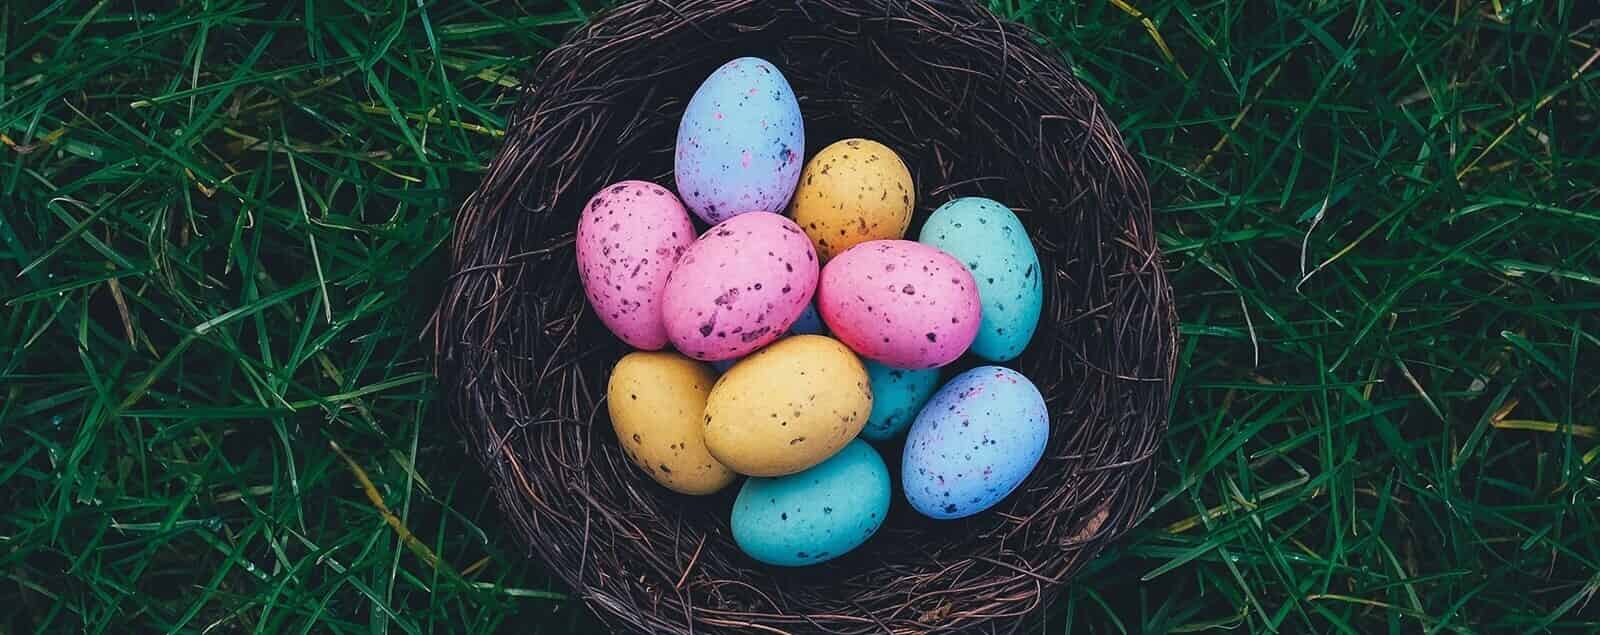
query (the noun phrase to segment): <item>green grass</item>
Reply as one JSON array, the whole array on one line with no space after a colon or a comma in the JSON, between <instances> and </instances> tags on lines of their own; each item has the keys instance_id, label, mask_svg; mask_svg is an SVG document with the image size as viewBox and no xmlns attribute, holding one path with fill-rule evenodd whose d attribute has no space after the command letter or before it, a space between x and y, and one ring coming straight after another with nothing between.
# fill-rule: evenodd
<instances>
[{"instance_id":1,"label":"green grass","mask_svg":"<svg viewBox=\"0 0 1600 635\"><path fill-rule=\"evenodd\" d=\"M0 4L0 537L0 632L567 632L592 630L593 619L516 546L437 403L421 331L439 287L453 208L474 185L500 140L517 76L599 5L588 1L267 3L203 0L172 6L64 1ZM1035 632L1591 632L1600 627L1600 479L1600 133L1600 16L1586 0L1147 0L1062 2L995 0L996 10L1039 29L1101 95L1147 168L1181 313L1182 360L1155 508L1143 526L1082 576Z\"/></svg>"}]
</instances>

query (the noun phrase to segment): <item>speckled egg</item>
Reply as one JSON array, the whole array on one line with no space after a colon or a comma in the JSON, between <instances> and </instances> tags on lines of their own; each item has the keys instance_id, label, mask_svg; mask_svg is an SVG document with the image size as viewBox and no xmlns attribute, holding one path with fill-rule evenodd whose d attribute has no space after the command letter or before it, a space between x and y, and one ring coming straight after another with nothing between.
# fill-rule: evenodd
<instances>
[{"instance_id":1,"label":"speckled egg","mask_svg":"<svg viewBox=\"0 0 1600 635\"><path fill-rule=\"evenodd\" d=\"M990 508L1010 494L1034 468L1042 456L1049 433L1048 413L1041 392L1025 377L1013 369L985 365L960 374L935 393L917 417L908 434L902 462L902 482L908 502L920 513L939 520L969 516Z\"/></svg>"},{"instance_id":2,"label":"speckled egg","mask_svg":"<svg viewBox=\"0 0 1600 635\"><path fill-rule=\"evenodd\" d=\"M826 334L826 328L814 302L807 305L805 309L790 328L790 334L805 334L822 335Z\"/></svg>"},{"instance_id":3,"label":"speckled egg","mask_svg":"<svg viewBox=\"0 0 1600 635\"><path fill-rule=\"evenodd\" d=\"M612 370L607 389L608 411L619 443L628 457L657 482L677 492L694 495L711 494L730 484L737 475L710 455L705 446L702 419L706 401L716 377L707 366L671 352L634 352L623 357Z\"/></svg>"},{"instance_id":4,"label":"speckled egg","mask_svg":"<svg viewBox=\"0 0 1600 635\"><path fill-rule=\"evenodd\" d=\"M818 289L818 308L831 333L859 354L893 367L916 369L942 366L958 358L971 343L981 321L979 298L973 278L961 262L934 247L901 239L864 242L838 255L824 267Z\"/></svg>"},{"instance_id":5,"label":"speckled egg","mask_svg":"<svg viewBox=\"0 0 1600 635\"><path fill-rule=\"evenodd\" d=\"M588 299L604 325L627 344L637 349L654 350L662 348L669 340L662 318L661 297L669 275L680 256L694 242L695 231L684 207L672 193L664 188L644 181L623 181L606 187L589 200L580 215L575 246L580 279Z\"/></svg>"},{"instance_id":6,"label":"speckled egg","mask_svg":"<svg viewBox=\"0 0 1600 635\"><path fill-rule=\"evenodd\" d=\"M812 240L820 259L825 263L835 255L859 243L872 240L904 238L914 209L915 189L909 169L894 151L878 142L864 139L846 139L827 146L806 162L788 212Z\"/></svg>"},{"instance_id":7,"label":"speckled egg","mask_svg":"<svg viewBox=\"0 0 1600 635\"><path fill-rule=\"evenodd\" d=\"M981 326L971 346L973 354L990 361L1002 362L1017 358L1027 346L1037 328L1043 305L1042 269L1035 249L1023 225L1011 210L994 200L978 197L965 197L949 201L933 212L920 231L919 241L943 250L965 263L975 278L982 306Z\"/></svg>"},{"instance_id":8,"label":"speckled egg","mask_svg":"<svg viewBox=\"0 0 1600 635\"><path fill-rule=\"evenodd\" d=\"M777 566L807 566L833 559L865 543L881 526L888 512L891 494L888 470L878 453L867 443L856 439L823 463L797 474L775 478L751 478L746 481L735 500L730 523L734 540L745 553L758 561Z\"/></svg>"},{"instance_id":9,"label":"speckled egg","mask_svg":"<svg viewBox=\"0 0 1600 635\"><path fill-rule=\"evenodd\" d=\"M925 403L937 389L940 371L934 368L917 370L893 368L868 359L864 364L867 370L873 397L873 407L866 424L859 435L863 438L875 442L888 441L900 435L909 427Z\"/></svg>"},{"instance_id":10,"label":"speckled egg","mask_svg":"<svg viewBox=\"0 0 1600 635\"><path fill-rule=\"evenodd\" d=\"M676 188L691 211L712 225L740 213L755 211L781 212L789 202L798 180L804 148L804 129L798 102L788 82L775 66L763 59L746 57L729 61L711 74L699 87L689 101L678 128L675 157Z\"/></svg>"},{"instance_id":11,"label":"speckled egg","mask_svg":"<svg viewBox=\"0 0 1600 635\"><path fill-rule=\"evenodd\" d=\"M813 297L818 276L818 264L810 242L792 221L778 214L761 212L738 215L711 228L686 249L668 278L662 298L662 315L669 340L681 353L705 362L738 358L777 339L791 327Z\"/></svg>"},{"instance_id":12,"label":"speckled egg","mask_svg":"<svg viewBox=\"0 0 1600 635\"><path fill-rule=\"evenodd\" d=\"M753 476L778 476L796 473L822 462L857 436L873 407L867 372L855 355L838 341L823 336L799 335L784 338L740 361L720 377L708 398L704 414L705 442L711 454L734 471Z\"/></svg>"}]
</instances>

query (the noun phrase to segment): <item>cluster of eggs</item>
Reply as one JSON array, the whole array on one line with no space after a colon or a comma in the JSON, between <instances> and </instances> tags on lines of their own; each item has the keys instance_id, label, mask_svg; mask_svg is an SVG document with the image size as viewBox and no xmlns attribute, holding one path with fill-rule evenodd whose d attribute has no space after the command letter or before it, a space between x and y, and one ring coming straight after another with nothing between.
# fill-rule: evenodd
<instances>
[{"instance_id":1,"label":"cluster of eggs","mask_svg":"<svg viewBox=\"0 0 1600 635\"><path fill-rule=\"evenodd\" d=\"M830 560L864 543L884 523L892 498L891 474L876 446L904 438L899 487L914 510L937 519L968 517L995 505L1017 487L1041 458L1048 433L1047 409L1039 390L1022 374L1000 365L977 366L940 384L941 368L968 354L995 364L1020 356L1036 329L1042 307L1043 273L1025 229L1008 207L986 198L958 198L942 205L926 219L916 240L906 240L917 192L908 167L890 147L862 138L832 143L803 164L804 132L798 101L779 69L759 58L739 58L719 67L694 93L679 125L675 161L676 194L653 182L625 181L602 188L583 209L576 236L577 262L585 293L600 319L616 336L639 351L624 356L611 372L606 401L618 441L629 458L660 484L683 494L710 495L747 476L734 502L730 524L735 541L749 556L772 565L801 566ZM691 212L710 227L697 232Z\"/></svg>"}]
</instances>

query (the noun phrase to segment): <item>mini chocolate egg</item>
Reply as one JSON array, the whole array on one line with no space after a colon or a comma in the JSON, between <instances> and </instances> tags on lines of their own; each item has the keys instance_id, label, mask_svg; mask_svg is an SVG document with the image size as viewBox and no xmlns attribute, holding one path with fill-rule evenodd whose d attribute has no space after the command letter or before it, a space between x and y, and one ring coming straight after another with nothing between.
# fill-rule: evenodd
<instances>
[{"instance_id":1,"label":"mini chocolate egg","mask_svg":"<svg viewBox=\"0 0 1600 635\"><path fill-rule=\"evenodd\" d=\"M667 280L679 257L695 239L695 231L684 207L672 193L664 188L644 181L623 181L605 187L588 201L580 216L575 245L580 280L590 303L604 325L628 345L643 350L661 349L668 340L662 317L661 299Z\"/></svg>"},{"instance_id":2,"label":"mini chocolate egg","mask_svg":"<svg viewBox=\"0 0 1600 635\"><path fill-rule=\"evenodd\" d=\"M738 358L781 337L801 315L813 296L818 275L818 264L809 241L788 217L766 212L741 214L711 228L686 249L668 278L662 297L662 315L669 340L681 353L704 362Z\"/></svg>"},{"instance_id":3,"label":"mini chocolate egg","mask_svg":"<svg viewBox=\"0 0 1600 635\"><path fill-rule=\"evenodd\" d=\"M846 139L827 146L807 161L789 208L789 214L812 240L821 261L825 263L835 255L857 244L871 240L904 238L914 209L915 189L909 169L894 151L878 142L864 139Z\"/></svg>"},{"instance_id":4,"label":"mini chocolate egg","mask_svg":"<svg viewBox=\"0 0 1600 635\"><path fill-rule=\"evenodd\" d=\"M881 526L889 509L891 493L888 469L876 451L864 441L856 440L822 463L802 472L775 478L750 478L743 485L734 503L730 525L735 542L748 556L767 564L791 567L813 565L835 558L865 543Z\"/></svg>"},{"instance_id":5,"label":"mini chocolate egg","mask_svg":"<svg viewBox=\"0 0 1600 635\"><path fill-rule=\"evenodd\" d=\"M872 396L866 371L853 352L834 339L813 335L798 335L784 338L743 359L722 375L709 394L704 414L705 442L711 454L734 471L753 476L779 476L798 472L824 461L858 435L872 409Z\"/></svg>"},{"instance_id":6,"label":"mini chocolate egg","mask_svg":"<svg viewBox=\"0 0 1600 635\"><path fill-rule=\"evenodd\" d=\"M769 62L752 56L731 60L713 72L691 96L678 127L675 156L676 188L691 211L713 225L738 214L754 211L781 212L791 198L799 176L804 148L804 128L798 102L785 77Z\"/></svg>"},{"instance_id":7,"label":"mini chocolate egg","mask_svg":"<svg viewBox=\"0 0 1600 635\"><path fill-rule=\"evenodd\" d=\"M634 352L623 357L612 370L607 389L608 411L619 443L629 458L657 482L677 492L694 495L711 494L730 484L737 476L710 455L705 446L702 419L706 400L717 377L704 365L672 352Z\"/></svg>"},{"instance_id":8,"label":"mini chocolate egg","mask_svg":"<svg viewBox=\"0 0 1600 635\"><path fill-rule=\"evenodd\" d=\"M881 240L862 243L836 256L823 270L819 284L817 305L830 332L857 353L892 367L918 369L943 366L960 357L975 336L981 317L977 287L963 263L934 247L906 240Z\"/></svg>"},{"instance_id":9,"label":"mini chocolate egg","mask_svg":"<svg viewBox=\"0 0 1600 635\"><path fill-rule=\"evenodd\" d=\"M903 456L901 478L907 500L919 513L941 520L973 515L994 506L1012 492L1036 466L1043 453L1049 433L1048 411L1042 395L1028 379L1013 369L985 365L960 374L945 385L926 404L909 431Z\"/></svg>"},{"instance_id":10,"label":"mini chocolate egg","mask_svg":"<svg viewBox=\"0 0 1600 635\"><path fill-rule=\"evenodd\" d=\"M873 398L873 409L860 434L862 438L876 442L888 441L899 435L909 427L925 403L938 387L940 371L932 368L916 370L892 368L868 359L864 364L868 372Z\"/></svg>"},{"instance_id":11,"label":"mini chocolate egg","mask_svg":"<svg viewBox=\"0 0 1600 635\"><path fill-rule=\"evenodd\" d=\"M1037 254L1025 228L1013 212L1002 204L987 198L965 197L949 201L933 212L920 231L919 241L943 250L965 263L975 278L982 307L982 323L970 349L974 354L989 361L1004 362L1018 357L1028 345L1038 325L1043 305L1043 274Z\"/></svg>"}]
</instances>

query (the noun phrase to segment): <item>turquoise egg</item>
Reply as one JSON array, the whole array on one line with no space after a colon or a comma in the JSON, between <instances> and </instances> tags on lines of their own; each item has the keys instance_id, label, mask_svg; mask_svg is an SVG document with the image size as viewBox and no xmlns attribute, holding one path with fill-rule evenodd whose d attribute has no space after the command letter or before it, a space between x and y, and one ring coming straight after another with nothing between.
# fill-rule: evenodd
<instances>
[{"instance_id":1,"label":"turquoise egg","mask_svg":"<svg viewBox=\"0 0 1600 635\"><path fill-rule=\"evenodd\" d=\"M938 386L939 369L901 369L889 367L875 361L863 359L868 372L873 399L872 411L866 424L860 433L861 437L871 441L887 441L903 433L911 424L924 404L934 393Z\"/></svg>"},{"instance_id":2,"label":"turquoise egg","mask_svg":"<svg viewBox=\"0 0 1600 635\"><path fill-rule=\"evenodd\" d=\"M790 334L803 334L826 335L826 328L814 301L806 306L800 316L793 324L790 329Z\"/></svg>"},{"instance_id":3,"label":"turquoise egg","mask_svg":"<svg viewBox=\"0 0 1600 635\"><path fill-rule=\"evenodd\" d=\"M908 502L921 514L938 519L960 518L979 513L995 505L1017 488L1042 458L1049 432L1048 412L1042 395L1028 379L1015 370L997 366L981 366L954 377L930 399L909 430L903 456L901 481Z\"/></svg>"},{"instance_id":4,"label":"turquoise egg","mask_svg":"<svg viewBox=\"0 0 1600 635\"><path fill-rule=\"evenodd\" d=\"M993 200L979 197L967 197L950 200L932 213L919 233L919 242L941 249L966 264L974 277L979 292L982 314L979 331L970 348L972 353L988 361L1002 362L1017 358L1027 346L1037 328L1043 305L1043 275L1037 253L1022 223L1007 207Z\"/></svg>"},{"instance_id":5,"label":"turquoise egg","mask_svg":"<svg viewBox=\"0 0 1600 635\"><path fill-rule=\"evenodd\" d=\"M857 439L820 464L799 473L773 478L752 477L746 480L735 501L730 520L734 540L747 555L766 564L794 567L813 565L838 557L861 545L879 529L887 514L891 496L888 470L876 451L866 442Z\"/></svg>"}]
</instances>

